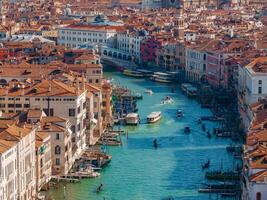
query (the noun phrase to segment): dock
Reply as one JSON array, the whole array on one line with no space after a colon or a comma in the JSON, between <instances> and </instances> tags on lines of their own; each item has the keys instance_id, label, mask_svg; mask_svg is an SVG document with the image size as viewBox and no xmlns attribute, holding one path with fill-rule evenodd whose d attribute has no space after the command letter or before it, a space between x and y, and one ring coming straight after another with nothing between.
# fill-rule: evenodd
<instances>
[{"instance_id":1,"label":"dock","mask_svg":"<svg viewBox=\"0 0 267 200\"><path fill-rule=\"evenodd\" d=\"M81 182L80 181L80 179L72 177L57 176L52 176L51 179L52 181L61 182L77 183Z\"/></svg>"}]
</instances>

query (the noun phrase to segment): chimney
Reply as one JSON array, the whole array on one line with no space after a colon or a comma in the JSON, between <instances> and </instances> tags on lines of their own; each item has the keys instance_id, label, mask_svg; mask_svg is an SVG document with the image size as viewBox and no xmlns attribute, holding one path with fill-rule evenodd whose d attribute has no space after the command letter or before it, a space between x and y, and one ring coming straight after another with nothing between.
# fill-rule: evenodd
<instances>
[{"instance_id":1,"label":"chimney","mask_svg":"<svg viewBox=\"0 0 267 200\"><path fill-rule=\"evenodd\" d=\"M267 183L267 176L265 174L264 177L264 183Z\"/></svg>"},{"instance_id":2,"label":"chimney","mask_svg":"<svg viewBox=\"0 0 267 200\"><path fill-rule=\"evenodd\" d=\"M76 78L76 82L75 80L76 84L75 86L77 87L75 89L76 95L79 95L80 89L79 84L79 80L77 76Z\"/></svg>"},{"instance_id":3,"label":"chimney","mask_svg":"<svg viewBox=\"0 0 267 200\"><path fill-rule=\"evenodd\" d=\"M85 78L83 73L82 76L82 90L85 91L86 90L85 83Z\"/></svg>"},{"instance_id":4,"label":"chimney","mask_svg":"<svg viewBox=\"0 0 267 200\"><path fill-rule=\"evenodd\" d=\"M51 84L49 84L48 91L48 92L52 92L51 91L52 87L51 89Z\"/></svg>"},{"instance_id":5,"label":"chimney","mask_svg":"<svg viewBox=\"0 0 267 200\"><path fill-rule=\"evenodd\" d=\"M19 137L22 138L22 133L23 132L19 131ZM24 125L23 128L26 128L24 126L26 125Z\"/></svg>"}]
</instances>

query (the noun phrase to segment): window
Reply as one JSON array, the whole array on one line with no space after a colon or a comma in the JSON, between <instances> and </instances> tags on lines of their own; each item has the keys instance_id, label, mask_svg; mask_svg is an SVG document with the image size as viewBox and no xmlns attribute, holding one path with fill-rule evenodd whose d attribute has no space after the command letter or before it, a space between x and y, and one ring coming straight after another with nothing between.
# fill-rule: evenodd
<instances>
[{"instance_id":1,"label":"window","mask_svg":"<svg viewBox=\"0 0 267 200\"><path fill-rule=\"evenodd\" d=\"M21 108L22 106L22 104L16 104L15 107L17 108Z\"/></svg>"},{"instance_id":2,"label":"window","mask_svg":"<svg viewBox=\"0 0 267 200\"><path fill-rule=\"evenodd\" d=\"M8 104L8 108L14 108L14 104Z\"/></svg>"},{"instance_id":3,"label":"window","mask_svg":"<svg viewBox=\"0 0 267 200\"><path fill-rule=\"evenodd\" d=\"M71 128L72 133L75 133L76 129L75 131L75 125L72 125Z\"/></svg>"},{"instance_id":4,"label":"window","mask_svg":"<svg viewBox=\"0 0 267 200\"><path fill-rule=\"evenodd\" d=\"M60 165L60 159L58 158L56 158L56 165Z\"/></svg>"},{"instance_id":5,"label":"window","mask_svg":"<svg viewBox=\"0 0 267 200\"><path fill-rule=\"evenodd\" d=\"M55 154L57 155L61 153L61 149L59 145L58 144L55 148Z\"/></svg>"},{"instance_id":6,"label":"window","mask_svg":"<svg viewBox=\"0 0 267 200\"><path fill-rule=\"evenodd\" d=\"M40 162L40 166L43 167L43 159L41 157Z\"/></svg>"},{"instance_id":7,"label":"window","mask_svg":"<svg viewBox=\"0 0 267 200\"><path fill-rule=\"evenodd\" d=\"M99 80L97 78L95 82L98 83L99 83Z\"/></svg>"},{"instance_id":8,"label":"window","mask_svg":"<svg viewBox=\"0 0 267 200\"><path fill-rule=\"evenodd\" d=\"M262 94L262 87L258 87L258 94Z\"/></svg>"},{"instance_id":9,"label":"window","mask_svg":"<svg viewBox=\"0 0 267 200\"><path fill-rule=\"evenodd\" d=\"M257 192L256 195L256 200L261 200L261 192Z\"/></svg>"},{"instance_id":10,"label":"window","mask_svg":"<svg viewBox=\"0 0 267 200\"><path fill-rule=\"evenodd\" d=\"M73 116L71 117L75 116L75 109L69 109L69 116Z\"/></svg>"},{"instance_id":11,"label":"window","mask_svg":"<svg viewBox=\"0 0 267 200\"><path fill-rule=\"evenodd\" d=\"M262 80L259 80L258 83L259 84L261 85L262 84Z\"/></svg>"},{"instance_id":12,"label":"window","mask_svg":"<svg viewBox=\"0 0 267 200\"><path fill-rule=\"evenodd\" d=\"M80 131L81 127L80 122L77 127L78 131Z\"/></svg>"},{"instance_id":13,"label":"window","mask_svg":"<svg viewBox=\"0 0 267 200\"><path fill-rule=\"evenodd\" d=\"M59 140L60 138L60 136L58 132L56 135L56 140Z\"/></svg>"},{"instance_id":14,"label":"window","mask_svg":"<svg viewBox=\"0 0 267 200\"><path fill-rule=\"evenodd\" d=\"M81 110L80 105L77 110L78 114L79 114Z\"/></svg>"},{"instance_id":15,"label":"window","mask_svg":"<svg viewBox=\"0 0 267 200\"><path fill-rule=\"evenodd\" d=\"M48 109L43 109L43 110L47 116L54 116L54 111L55 110L51 109L49 111L48 113Z\"/></svg>"},{"instance_id":16,"label":"window","mask_svg":"<svg viewBox=\"0 0 267 200\"><path fill-rule=\"evenodd\" d=\"M83 104L83 109L86 109L86 100Z\"/></svg>"}]
</instances>

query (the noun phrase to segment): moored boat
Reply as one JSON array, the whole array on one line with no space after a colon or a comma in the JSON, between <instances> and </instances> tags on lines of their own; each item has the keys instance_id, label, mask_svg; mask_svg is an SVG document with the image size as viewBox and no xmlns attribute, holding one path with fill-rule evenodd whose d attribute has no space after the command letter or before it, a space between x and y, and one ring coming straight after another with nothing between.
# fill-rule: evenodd
<instances>
[{"instance_id":1,"label":"moored boat","mask_svg":"<svg viewBox=\"0 0 267 200\"><path fill-rule=\"evenodd\" d=\"M137 113L128 113L125 118L126 124L129 125L137 125L139 122L140 121L139 116Z\"/></svg>"},{"instance_id":2,"label":"moored boat","mask_svg":"<svg viewBox=\"0 0 267 200\"><path fill-rule=\"evenodd\" d=\"M143 78L144 77L142 73L134 70L126 69L123 71L123 74L127 76L139 78Z\"/></svg>"},{"instance_id":3,"label":"moored boat","mask_svg":"<svg viewBox=\"0 0 267 200\"><path fill-rule=\"evenodd\" d=\"M161 112L160 111L156 111L151 113L147 116L147 122L150 123L154 123L160 120L162 116L161 117Z\"/></svg>"},{"instance_id":4,"label":"moored boat","mask_svg":"<svg viewBox=\"0 0 267 200\"><path fill-rule=\"evenodd\" d=\"M141 69L137 69L137 72L143 73L141 74L145 77L150 77L155 73L152 71Z\"/></svg>"},{"instance_id":5,"label":"moored boat","mask_svg":"<svg viewBox=\"0 0 267 200\"><path fill-rule=\"evenodd\" d=\"M173 80L172 75L167 73L157 72L155 72L154 75L152 75L150 79L157 82L166 83L171 83Z\"/></svg>"}]
</instances>

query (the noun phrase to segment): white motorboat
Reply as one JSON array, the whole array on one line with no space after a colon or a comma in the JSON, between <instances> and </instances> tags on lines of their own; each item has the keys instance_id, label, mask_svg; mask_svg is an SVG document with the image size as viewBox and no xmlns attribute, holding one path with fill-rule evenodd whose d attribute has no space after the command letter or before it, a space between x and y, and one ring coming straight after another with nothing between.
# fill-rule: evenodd
<instances>
[{"instance_id":1,"label":"white motorboat","mask_svg":"<svg viewBox=\"0 0 267 200\"><path fill-rule=\"evenodd\" d=\"M166 97L162 99L161 104L170 104L174 102L174 101L171 97L167 96Z\"/></svg>"},{"instance_id":2,"label":"white motorboat","mask_svg":"<svg viewBox=\"0 0 267 200\"><path fill-rule=\"evenodd\" d=\"M154 123L160 120L162 116L161 117L161 112L160 111L156 111L151 113L147 116L147 122L150 123Z\"/></svg>"},{"instance_id":3,"label":"white motorboat","mask_svg":"<svg viewBox=\"0 0 267 200\"><path fill-rule=\"evenodd\" d=\"M150 89L148 89L144 91L146 92L144 93L148 93L146 94L152 95L153 93L154 92Z\"/></svg>"},{"instance_id":4,"label":"white motorboat","mask_svg":"<svg viewBox=\"0 0 267 200\"><path fill-rule=\"evenodd\" d=\"M136 113L128 113L126 116L125 121L126 119L126 124L129 125L137 125L139 123L140 119L138 114Z\"/></svg>"}]
</instances>

